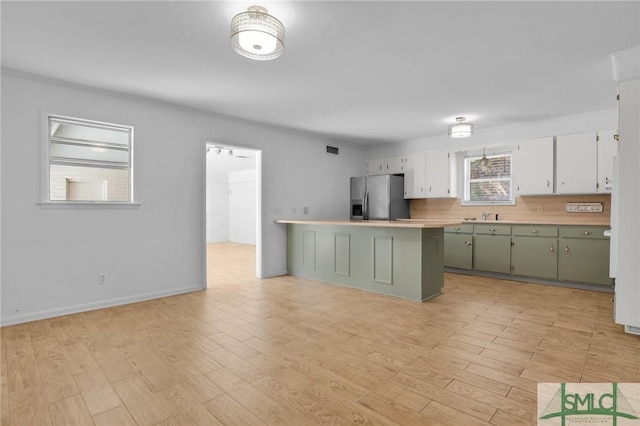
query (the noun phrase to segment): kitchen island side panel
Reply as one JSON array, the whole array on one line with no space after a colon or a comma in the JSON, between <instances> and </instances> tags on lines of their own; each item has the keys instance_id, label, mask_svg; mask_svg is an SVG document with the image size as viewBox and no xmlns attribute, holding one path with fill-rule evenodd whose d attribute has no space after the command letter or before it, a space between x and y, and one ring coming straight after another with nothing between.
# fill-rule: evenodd
<instances>
[{"instance_id":1,"label":"kitchen island side panel","mask_svg":"<svg viewBox=\"0 0 640 426\"><path fill-rule=\"evenodd\" d=\"M287 257L289 274L301 277L403 298L416 301L422 301L440 294L444 280L443 269L443 228L430 229L307 224L288 224L287 241ZM315 264L315 268L309 268L308 264ZM310 247L312 240L316 245ZM314 240L308 237L314 235Z\"/></svg>"}]
</instances>

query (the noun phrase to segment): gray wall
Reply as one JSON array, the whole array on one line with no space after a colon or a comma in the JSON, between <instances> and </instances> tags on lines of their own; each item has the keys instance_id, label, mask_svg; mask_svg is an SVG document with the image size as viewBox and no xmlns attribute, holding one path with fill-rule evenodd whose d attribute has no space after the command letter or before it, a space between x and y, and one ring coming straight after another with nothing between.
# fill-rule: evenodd
<instances>
[{"instance_id":1,"label":"gray wall","mask_svg":"<svg viewBox=\"0 0 640 426\"><path fill-rule=\"evenodd\" d=\"M262 253L262 276L273 276L286 273L286 228L273 222L279 218L348 218L348 177L364 174L364 156L362 150L340 144L340 157L326 154L324 145L337 143L304 135L169 105L54 82L5 71L2 75L1 260L1 319L3 325L205 288L205 142L219 139L234 145L262 150L262 233L258 237L258 251ZM135 126L135 200L141 206L133 208L54 208L41 206L41 178L42 116L45 112ZM107 273L107 284L98 285L98 273ZM309 206L309 215L302 215L302 206Z\"/></svg>"}]
</instances>

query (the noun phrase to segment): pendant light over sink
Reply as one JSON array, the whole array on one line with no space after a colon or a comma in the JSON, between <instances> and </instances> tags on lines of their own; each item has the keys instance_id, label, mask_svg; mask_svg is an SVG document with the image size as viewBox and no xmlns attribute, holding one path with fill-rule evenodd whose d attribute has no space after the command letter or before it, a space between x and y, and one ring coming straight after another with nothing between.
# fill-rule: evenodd
<instances>
[{"instance_id":1,"label":"pendant light over sink","mask_svg":"<svg viewBox=\"0 0 640 426\"><path fill-rule=\"evenodd\" d=\"M456 123L449 126L448 129L448 135L452 138L463 138L470 137L474 132L474 124L465 122L465 117L456 117Z\"/></svg>"},{"instance_id":2,"label":"pendant light over sink","mask_svg":"<svg viewBox=\"0 0 640 426\"><path fill-rule=\"evenodd\" d=\"M268 14L266 8L259 6L251 6L247 11L238 14L234 16L231 22L231 45L234 50L241 55L254 60L269 60L277 58L283 53L284 47L284 40L285 30L283 24L276 18Z\"/></svg>"}]
</instances>

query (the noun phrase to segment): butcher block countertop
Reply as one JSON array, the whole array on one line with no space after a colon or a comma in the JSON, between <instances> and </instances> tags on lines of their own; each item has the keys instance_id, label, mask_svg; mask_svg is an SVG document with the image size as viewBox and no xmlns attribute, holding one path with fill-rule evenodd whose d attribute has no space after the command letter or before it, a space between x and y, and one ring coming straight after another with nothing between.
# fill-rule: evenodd
<instances>
[{"instance_id":1,"label":"butcher block countertop","mask_svg":"<svg viewBox=\"0 0 640 426\"><path fill-rule=\"evenodd\" d=\"M417 220L401 219L394 221L360 220L303 220L283 219L281 220L276 220L275 223L290 224L302 224L325 225L357 226L378 227L411 228L441 228L463 224L462 221L444 220Z\"/></svg>"},{"instance_id":2,"label":"butcher block countertop","mask_svg":"<svg viewBox=\"0 0 640 426\"><path fill-rule=\"evenodd\" d=\"M560 220L558 219L549 221L541 220L488 220L463 220L459 223L472 224L493 224L516 225L538 225L561 226L610 226L610 224L595 221L591 222L580 222L565 220ZM398 221L420 222L426 220L422 219L398 219Z\"/></svg>"}]
</instances>

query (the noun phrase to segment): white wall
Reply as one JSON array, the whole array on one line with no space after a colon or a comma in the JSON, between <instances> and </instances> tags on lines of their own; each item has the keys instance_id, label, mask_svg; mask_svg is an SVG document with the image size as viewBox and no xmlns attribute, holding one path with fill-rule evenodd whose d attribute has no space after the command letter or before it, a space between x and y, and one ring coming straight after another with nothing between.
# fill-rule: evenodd
<instances>
[{"instance_id":1,"label":"white wall","mask_svg":"<svg viewBox=\"0 0 640 426\"><path fill-rule=\"evenodd\" d=\"M364 154L359 149L301 134L249 123L189 109L61 84L5 71L2 75L2 176L1 307L2 325L205 288L205 141L218 139L262 151L262 269L264 277L286 273L286 226L273 223L275 219L287 217L328 218L348 218L349 177L364 174ZM141 206L133 208L52 208L39 205L41 190L41 116L43 112L135 126L134 200ZM340 146L340 156L325 154L326 143ZM98 285L99 273L107 274L107 284ZM309 206L309 215L302 215L302 206Z\"/></svg>"},{"instance_id":2,"label":"white wall","mask_svg":"<svg viewBox=\"0 0 640 426\"><path fill-rule=\"evenodd\" d=\"M256 170L229 172L229 211L228 209L230 228L230 242L256 245L256 218L257 214L256 203Z\"/></svg>"},{"instance_id":3,"label":"white wall","mask_svg":"<svg viewBox=\"0 0 640 426\"><path fill-rule=\"evenodd\" d=\"M227 242L230 240L229 219L229 190L228 173L223 173L207 170L207 243L212 243Z\"/></svg>"}]
</instances>

